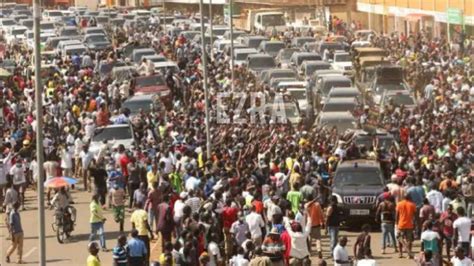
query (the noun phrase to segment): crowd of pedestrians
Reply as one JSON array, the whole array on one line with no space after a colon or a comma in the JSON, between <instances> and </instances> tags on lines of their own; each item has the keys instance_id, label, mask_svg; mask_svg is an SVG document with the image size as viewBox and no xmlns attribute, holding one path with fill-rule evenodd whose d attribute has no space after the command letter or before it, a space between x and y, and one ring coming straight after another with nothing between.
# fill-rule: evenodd
<instances>
[{"instance_id":1,"label":"crowd of pedestrians","mask_svg":"<svg viewBox=\"0 0 474 266\"><path fill-rule=\"evenodd\" d=\"M262 86L244 66L236 67L233 81L225 54L215 54L209 65L212 152L210 158L206 154L204 95L201 68L201 46L181 35L170 35L156 27L116 28L109 32L115 46L112 50L69 56L58 55L53 58L54 68L44 80L45 104L43 122L46 178L69 176L81 182L71 189L91 192L89 224L91 229L87 266L100 266L100 256L113 256L115 265L149 265L150 241L159 237L162 252L157 263L162 265L327 265L322 252L329 252L336 265L375 265L371 248L370 226L364 225L350 255L346 248L348 239L338 233L343 220L335 197L331 197L327 185L339 162L351 153L351 146L338 143L341 132L303 122L297 125L271 122L258 124L218 124L215 117L217 110L217 93L235 90L247 93L258 92L261 98L276 94L273 88ZM403 66L408 82L420 102L414 110L388 104L376 122L377 127L385 129L395 136L400 147L384 149L372 146L360 151L358 155L385 161L391 176L384 193L380 195L376 218L383 232L382 255L389 246L402 257L414 258L413 241L420 238L422 245L419 263L423 265L441 265L443 258L456 265L471 265L471 220L474 199L472 94L474 90L472 67L474 49L472 41L455 51L444 38L427 38L423 31L406 35L395 34L371 37L372 44L389 50L391 62ZM34 109L34 83L27 70L32 61L32 52L15 44L4 52L2 60L13 59L17 64L10 78L2 82L0 92L4 119L1 153L3 160L0 183L4 188L2 195L12 244L7 253L7 262L16 248L21 263L23 235L19 210L25 209L25 192L39 182L35 152L35 133L38 129ZM98 75L98 65L109 63L130 63L121 48L127 45L148 46L178 63L181 71L163 73L172 95L172 105L166 110L158 110L132 117L120 105L134 91L129 84ZM100 126L132 122L136 144L128 149L122 145L115 148L105 141L97 154L89 150L90 139ZM100 250L108 253L105 231L123 231L111 253L98 255ZM303 33L286 31L273 36L286 42ZM108 222L106 227L104 211L112 210L116 227ZM153 72L146 60L138 68L146 75ZM325 232L330 236L329 250L323 250L322 239ZM230 98L227 107L237 106L239 98ZM134 228L129 235L123 230L127 222ZM227 108L226 116L233 118L232 108ZM63 202L63 208L70 204L72 197Z\"/></svg>"}]
</instances>

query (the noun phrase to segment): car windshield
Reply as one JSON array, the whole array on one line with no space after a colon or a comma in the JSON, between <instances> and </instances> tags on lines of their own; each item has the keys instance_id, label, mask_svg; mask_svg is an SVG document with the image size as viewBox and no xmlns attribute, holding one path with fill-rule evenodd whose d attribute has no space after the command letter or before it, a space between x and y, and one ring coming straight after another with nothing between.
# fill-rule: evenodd
<instances>
[{"instance_id":1,"label":"car windshield","mask_svg":"<svg viewBox=\"0 0 474 266\"><path fill-rule=\"evenodd\" d=\"M275 64L273 58L269 57L260 57L256 58L253 58L253 59L249 61L249 68L271 68L275 67Z\"/></svg>"},{"instance_id":2,"label":"car windshield","mask_svg":"<svg viewBox=\"0 0 474 266\"><path fill-rule=\"evenodd\" d=\"M307 56L299 56L298 59L298 63L299 67L304 61L315 61L323 59L318 55L309 55Z\"/></svg>"},{"instance_id":3,"label":"car windshield","mask_svg":"<svg viewBox=\"0 0 474 266\"><path fill-rule=\"evenodd\" d=\"M276 14L274 15L267 15L263 16L262 21L263 19L262 24L264 27L273 26L284 26L286 23L283 17L283 14Z\"/></svg>"},{"instance_id":4,"label":"car windshield","mask_svg":"<svg viewBox=\"0 0 474 266\"><path fill-rule=\"evenodd\" d=\"M335 54L334 59L335 62L351 62L351 56L348 54Z\"/></svg>"},{"instance_id":5,"label":"car windshield","mask_svg":"<svg viewBox=\"0 0 474 266\"><path fill-rule=\"evenodd\" d=\"M102 29L90 29L86 31L86 34L105 34L104 30Z\"/></svg>"},{"instance_id":6,"label":"car windshield","mask_svg":"<svg viewBox=\"0 0 474 266\"><path fill-rule=\"evenodd\" d=\"M293 54L294 53L299 50L295 49L296 50L291 49L286 49L284 50L280 53L280 58L283 60L289 60Z\"/></svg>"},{"instance_id":7,"label":"car windshield","mask_svg":"<svg viewBox=\"0 0 474 266\"><path fill-rule=\"evenodd\" d=\"M48 30L55 29L54 23L42 23L40 26L41 30Z\"/></svg>"},{"instance_id":8,"label":"car windshield","mask_svg":"<svg viewBox=\"0 0 474 266\"><path fill-rule=\"evenodd\" d=\"M107 40L105 36L103 35L93 35L95 36L91 36L87 37L87 40L90 42L96 43L99 42L107 42Z\"/></svg>"},{"instance_id":9,"label":"car windshield","mask_svg":"<svg viewBox=\"0 0 474 266\"><path fill-rule=\"evenodd\" d=\"M40 41L41 43L45 43L50 36L40 36ZM33 38L35 37L31 37L31 39Z\"/></svg>"},{"instance_id":10,"label":"car windshield","mask_svg":"<svg viewBox=\"0 0 474 266\"><path fill-rule=\"evenodd\" d=\"M140 109L146 112L148 112L150 111L152 102L151 100L134 100L132 101L127 101L123 103L122 107L128 109L130 112L130 114L135 114L139 113Z\"/></svg>"},{"instance_id":11,"label":"car windshield","mask_svg":"<svg viewBox=\"0 0 474 266\"><path fill-rule=\"evenodd\" d=\"M285 44L283 43L276 43L268 42L270 43L266 43L265 48L264 48L266 52L277 52L285 47Z\"/></svg>"},{"instance_id":12,"label":"car windshield","mask_svg":"<svg viewBox=\"0 0 474 266\"><path fill-rule=\"evenodd\" d=\"M58 11L53 11L51 12L52 11L48 12L50 17L61 17L63 16L62 12Z\"/></svg>"},{"instance_id":13,"label":"car windshield","mask_svg":"<svg viewBox=\"0 0 474 266\"><path fill-rule=\"evenodd\" d=\"M78 36L79 34L77 30L78 29L65 29L61 31L61 36Z\"/></svg>"},{"instance_id":14,"label":"car windshield","mask_svg":"<svg viewBox=\"0 0 474 266\"><path fill-rule=\"evenodd\" d=\"M379 84L376 88L375 92L379 94L380 94L386 91L396 91L405 90L405 86L404 85L400 83L396 84L392 83L389 83L385 84Z\"/></svg>"},{"instance_id":15,"label":"car windshield","mask_svg":"<svg viewBox=\"0 0 474 266\"><path fill-rule=\"evenodd\" d=\"M227 30L228 29L213 29L213 34L217 36L223 36Z\"/></svg>"},{"instance_id":16,"label":"car windshield","mask_svg":"<svg viewBox=\"0 0 474 266\"><path fill-rule=\"evenodd\" d=\"M109 18L107 17L96 17L97 22L101 23L105 23L109 21Z\"/></svg>"},{"instance_id":17,"label":"car windshield","mask_svg":"<svg viewBox=\"0 0 474 266\"><path fill-rule=\"evenodd\" d=\"M284 107L286 116L290 118L298 117L299 115L299 113L297 107L293 105L285 105Z\"/></svg>"},{"instance_id":18,"label":"car windshield","mask_svg":"<svg viewBox=\"0 0 474 266\"><path fill-rule=\"evenodd\" d=\"M302 100L306 99L306 91L304 90L293 90L289 92L294 99L298 100Z\"/></svg>"},{"instance_id":19,"label":"car windshield","mask_svg":"<svg viewBox=\"0 0 474 266\"><path fill-rule=\"evenodd\" d=\"M349 87L352 85L350 81L340 80L342 81L338 81L328 82L326 83L324 88L322 88L322 93L325 95L327 95L331 89L331 88L336 87Z\"/></svg>"},{"instance_id":20,"label":"car windshield","mask_svg":"<svg viewBox=\"0 0 474 266\"><path fill-rule=\"evenodd\" d=\"M396 105L413 105L415 104L413 99L410 95L404 94L400 94L402 95L394 95L388 96L388 101L394 101L392 102Z\"/></svg>"},{"instance_id":21,"label":"car windshield","mask_svg":"<svg viewBox=\"0 0 474 266\"><path fill-rule=\"evenodd\" d=\"M162 76L160 75L157 75L153 76L148 76L137 78L136 82L136 86L139 87L159 86L161 86L165 85L165 82Z\"/></svg>"},{"instance_id":22,"label":"car windshield","mask_svg":"<svg viewBox=\"0 0 474 266\"><path fill-rule=\"evenodd\" d=\"M338 131L343 131L350 128L353 128L353 124L354 120L352 119L339 118L337 119L322 119L320 125L321 126L325 126L331 128L332 128L335 126L340 130Z\"/></svg>"},{"instance_id":23,"label":"car windshield","mask_svg":"<svg viewBox=\"0 0 474 266\"><path fill-rule=\"evenodd\" d=\"M275 72L270 75L269 74L269 79L278 78L294 78L295 76L295 74L291 72Z\"/></svg>"},{"instance_id":24,"label":"car windshield","mask_svg":"<svg viewBox=\"0 0 474 266\"><path fill-rule=\"evenodd\" d=\"M331 104L325 104L323 108L323 112L339 112L352 111L355 107L355 105L351 104L333 103L329 103Z\"/></svg>"},{"instance_id":25,"label":"car windshield","mask_svg":"<svg viewBox=\"0 0 474 266\"><path fill-rule=\"evenodd\" d=\"M11 31L11 34L15 36L18 35L23 35L26 31L28 29L15 29Z\"/></svg>"},{"instance_id":26,"label":"car windshield","mask_svg":"<svg viewBox=\"0 0 474 266\"><path fill-rule=\"evenodd\" d=\"M337 186L372 186L383 185L383 184L380 178L381 174L380 171L373 168L366 169L362 169L354 167L355 168L348 168L343 170L337 171L334 180L334 184Z\"/></svg>"},{"instance_id":27,"label":"car windshield","mask_svg":"<svg viewBox=\"0 0 474 266\"><path fill-rule=\"evenodd\" d=\"M23 21L22 23L25 27L32 28L33 26L33 21L31 20L26 20L28 21Z\"/></svg>"},{"instance_id":28,"label":"car windshield","mask_svg":"<svg viewBox=\"0 0 474 266\"><path fill-rule=\"evenodd\" d=\"M369 136L357 136L355 140L355 144L358 146L364 145L366 147L371 147L374 145L373 141L373 137ZM393 145L394 141L394 139L390 137L384 136L386 137L379 136L381 137L377 137L378 141L378 146L387 150Z\"/></svg>"},{"instance_id":29,"label":"car windshield","mask_svg":"<svg viewBox=\"0 0 474 266\"><path fill-rule=\"evenodd\" d=\"M252 53L237 53L235 59L236 60L242 61L247 59L247 58L249 54L254 54Z\"/></svg>"},{"instance_id":30,"label":"car windshield","mask_svg":"<svg viewBox=\"0 0 474 266\"><path fill-rule=\"evenodd\" d=\"M310 64L306 66L305 76L311 76L315 71L320 70L330 69L330 65L324 64Z\"/></svg>"},{"instance_id":31,"label":"car windshield","mask_svg":"<svg viewBox=\"0 0 474 266\"><path fill-rule=\"evenodd\" d=\"M7 20L2 20L2 25L5 26L9 26L16 25L15 21L14 20L6 19Z\"/></svg>"},{"instance_id":32,"label":"car windshield","mask_svg":"<svg viewBox=\"0 0 474 266\"><path fill-rule=\"evenodd\" d=\"M127 126L125 127L108 127L99 129L96 131L96 135L93 138L93 142L101 142L105 140L109 141L112 140L131 139L132 137L132 133L130 129L131 128Z\"/></svg>"},{"instance_id":33,"label":"car windshield","mask_svg":"<svg viewBox=\"0 0 474 266\"><path fill-rule=\"evenodd\" d=\"M72 55L76 54L81 55L86 51L86 49L81 47L82 48L79 48L67 49L66 52L68 55Z\"/></svg>"}]
</instances>

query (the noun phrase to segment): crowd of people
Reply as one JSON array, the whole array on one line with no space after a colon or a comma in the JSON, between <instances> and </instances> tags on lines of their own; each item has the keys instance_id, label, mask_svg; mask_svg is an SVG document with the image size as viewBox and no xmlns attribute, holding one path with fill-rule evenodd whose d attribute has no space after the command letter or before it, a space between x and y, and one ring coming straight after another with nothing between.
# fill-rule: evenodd
<instances>
[{"instance_id":1,"label":"crowd of people","mask_svg":"<svg viewBox=\"0 0 474 266\"><path fill-rule=\"evenodd\" d=\"M236 67L233 81L226 54L215 54L209 64L211 156L206 155L205 102L201 69L201 46L181 35L170 35L156 27L117 28L109 32L115 47L106 51L69 56L56 55L53 59L54 69L44 80L44 139L46 180L57 176L70 176L81 182L68 190L55 190L52 205L66 209L72 202L71 191L82 190L91 192L90 217L91 232L87 265L100 266L99 250L108 251L104 230L124 231L124 223L131 223L133 230L120 236L112 252L100 256L113 256L115 265L149 265L150 241L159 236L162 245L159 265L327 265L322 252L331 252L335 265L374 265L370 241L371 226L363 225L352 255L346 250L347 238L338 233L343 222L336 197L332 197L328 186L338 163L358 148L358 155L386 162L391 178L379 200L376 222L380 224L383 233L382 254L390 246L402 257L414 258L413 239L421 239L423 252L419 259L420 265L441 265L444 258L456 265L471 265L471 220L474 196L473 169L473 115L472 110L474 46L472 40L460 49L451 49L445 38L427 38L424 32L375 36L370 37L373 44L388 50L393 63L403 66L408 83L420 102L414 110L408 110L401 106L388 105L376 121L377 125L393 134L399 144L398 148L383 149L375 145L363 148L339 141L341 132L308 124L276 123L269 118L259 124L218 124L216 118L218 92L258 92L260 98L273 96L277 91L261 84L245 67ZM17 64L10 78L2 83L0 93L3 110L3 141L0 154L3 160L0 182L4 189L2 197L12 244L7 253L7 262L18 247L18 262L22 262L23 233L19 216L25 207L25 192L39 182L35 151L37 120L34 110L34 83L28 68L32 61L32 52L17 44L7 48L1 60L14 60ZM172 93L172 106L166 110L157 110L132 117L120 105L133 91L129 83L98 75L97 68L104 63L129 63L121 47L134 44L148 46L178 63L180 73L163 73ZM89 151L89 143L96 129L103 125L133 123L136 144L127 150L123 145L112 148L112 140L103 144L97 154ZM227 116L232 119L249 114L233 114L240 99L230 97L227 101ZM104 227L104 209L111 209L118 228ZM301 33L286 31L272 37L288 42ZM330 236L330 250L323 250L321 242L325 230ZM153 72L146 59L140 67L145 75ZM46 201L51 202L51 190Z\"/></svg>"}]
</instances>

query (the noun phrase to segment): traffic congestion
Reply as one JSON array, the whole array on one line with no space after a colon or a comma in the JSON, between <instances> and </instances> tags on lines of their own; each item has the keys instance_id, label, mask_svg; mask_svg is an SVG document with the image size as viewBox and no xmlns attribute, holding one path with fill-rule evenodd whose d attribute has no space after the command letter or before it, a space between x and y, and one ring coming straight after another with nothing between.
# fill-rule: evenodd
<instances>
[{"instance_id":1,"label":"traffic congestion","mask_svg":"<svg viewBox=\"0 0 474 266\"><path fill-rule=\"evenodd\" d=\"M30 198L37 194L38 181L45 185L46 215L54 217L45 230L64 248L72 247L83 259L57 263L61 265L236 265L401 265L472 265L472 225L474 194L473 118L474 88L474 36L448 42L446 37L434 38L422 31L409 33L382 33L364 28L360 24L330 16L327 23L304 20L288 22L282 12L259 10L251 11L247 28L230 27L219 14L210 18L181 10L99 8L95 11L73 6L63 10L43 9L40 27L41 69L35 74L33 13L29 5L15 4L0 8L0 89L2 134L0 179L2 210L2 263L31 263L24 253L28 223L37 219L37 212L29 212L39 204ZM38 127L34 92L42 89L43 115L42 129ZM43 132L44 164L39 167L36 149L36 131ZM84 226L88 232L84 237L76 232ZM41 80L42 88L35 88L36 78ZM48 249L48 258L54 259L55 253ZM348 241L348 232L357 234Z\"/></svg>"}]
</instances>

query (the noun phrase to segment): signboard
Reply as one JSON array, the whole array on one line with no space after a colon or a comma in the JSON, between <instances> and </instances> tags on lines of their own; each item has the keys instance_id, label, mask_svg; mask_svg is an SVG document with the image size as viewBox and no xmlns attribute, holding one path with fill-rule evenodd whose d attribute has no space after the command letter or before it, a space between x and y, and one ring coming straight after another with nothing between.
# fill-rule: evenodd
<instances>
[{"instance_id":1,"label":"signboard","mask_svg":"<svg viewBox=\"0 0 474 266\"><path fill-rule=\"evenodd\" d=\"M446 14L447 12L447 22L451 24L463 24L463 17L462 12L460 9L452 8L448 8Z\"/></svg>"}]
</instances>

